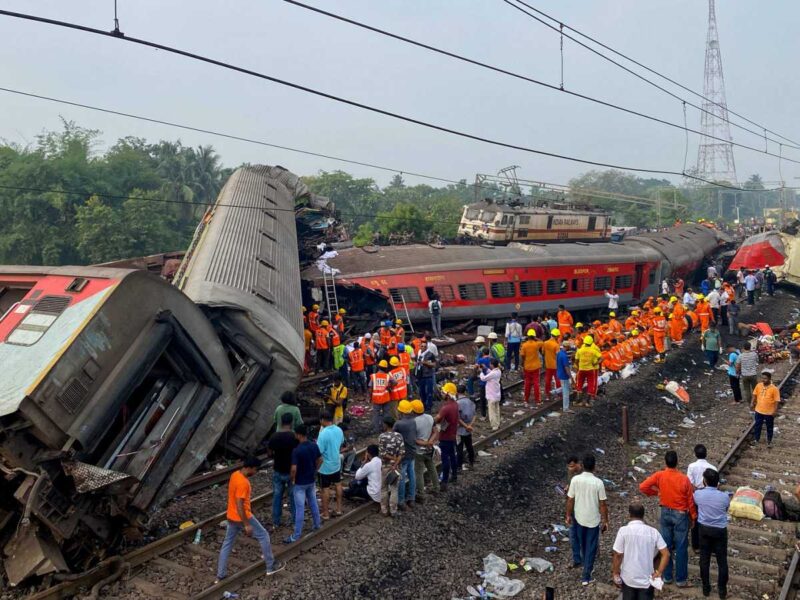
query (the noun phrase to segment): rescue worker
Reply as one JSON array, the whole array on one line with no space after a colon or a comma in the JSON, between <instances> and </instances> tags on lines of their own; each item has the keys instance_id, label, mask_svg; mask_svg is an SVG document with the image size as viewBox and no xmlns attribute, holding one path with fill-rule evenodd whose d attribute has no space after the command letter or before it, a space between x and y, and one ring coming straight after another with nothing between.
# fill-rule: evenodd
<instances>
[{"instance_id":1,"label":"rescue worker","mask_svg":"<svg viewBox=\"0 0 800 600\"><path fill-rule=\"evenodd\" d=\"M407 375L397 356L392 356L389 361L390 370L389 374L394 383L390 391L390 400L393 402L398 402L407 399Z\"/></svg>"},{"instance_id":2,"label":"rescue worker","mask_svg":"<svg viewBox=\"0 0 800 600\"><path fill-rule=\"evenodd\" d=\"M338 372L345 385L349 386L349 365L345 355L346 353L346 348L341 338L336 330L332 329L332 331L336 333L336 345L333 345L331 351L333 369Z\"/></svg>"},{"instance_id":3,"label":"rescue worker","mask_svg":"<svg viewBox=\"0 0 800 600\"><path fill-rule=\"evenodd\" d=\"M709 324L713 321L715 321L713 313L710 305L703 294L698 294L698 298L694 312L695 312L700 321L701 331L701 335L707 330L709 329Z\"/></svg>"},{"instance_id":4,"label":"rescue worker","mask_svg":"<svg viewBox=\"0 0 800 600\"><path fill-rule=\"evenodd\" d=\"M408 388L408 397L417 396L413 375L415 367L413 349L410 344L400 343L398 345L398 356L401 365L406 372Z\"/></svg>"},{"instance_id":5,"label":"rescue worker","mask_svg":"<svg viewBox=\"0 0 800 600\"><path fill-rule=\"evenodd\" d=\"M302 313L303 325L304 329L309 327L308 326L308 319L307 308L304 306L302 306Z\"/></svg>"},{"instance_id":6,"label":"rescue worker","mask_svg":"<svg viewBox=\"0 0 800 600\"><path fill-rule=\"evenodd\" d=\"M332 328L338 332L340 336L343 336L345 328L344 319L344 315L346 314L346 310L344 308L340 308L337 313L333 317L333 323Z\"/></svg>"},{"instance_id":7,"label":"rescue worker","mask_svg":"<svg viewBox=\"0 0 800 600\"><path fill-rule=\"evenodd\" d=\"M311 310L308 314L307 318L308 322L308 326L312 333L312 334L316 335L316 332L319 327L319 304L313 304Z\"/></svg>"},{"instance_id":8,"label":"rescue worker","mask_svg":"<svg viewBox=\"0 0 800 600\"><path fill-rule=\"evenodd\" d=\"M308 327L304 327L304 374L306 375L310 373L312 368L312 356L311 351L313 340L313 335Z\"/></svg>"},{"instance_id":9,"label":"rescue worker","mask_svg":"<svg viewBox=\"0 0 800 600\"><path fill-rule=\"evenodd\" d=\"M498 340L498 334L494 332L490 332L488 336L490 347L490 351L491 357L496 358L502 366L505 363L506 349L503 343Z\"/></svg>"},{"instance_id":10,"label":"rescue worker","mask_svg":"<svg viewBox=\"0 0 800 600\"><path fill-rule=\"evenodd\" d=\"M648 311L652 309L654 306L655 301L653 296L650 296L643 305L642 307L644 311Z\"/></svg>"},{"instance_id":11,"label":"rescue worker","mask_svg":"<svg viewBox=\"0 0 800 600\"><path fill-rule=\"evenodd\" d=\"M522 345L520 352L521 361L523 366L524 392L524 402L529 406L531 388L533 388L535 401L537 405L541 403L540 392L540 370L542 365L541 361L540 350L543 343L536 339L536 333L534 329L527 330L527 340Z\"/></svg>"},{"instance_id":12,"label":"rescue worker","mask_svg":"<svg viewBox=\"0 0 800 600\"><path fill-rule=\"evenodd\" d=\"M376 369L376 364L378 359L377 355L378 351L375 345L371 333L367 333L363 336L362 343L362 348L364 352L365 371L368 379L375 371Z\"/></svg>"},{"instance_id":13,"label":"rescue worker","mask_svg":"<svg viewBox=\"0 0 800 600\"><path fill-rule=\"evenodd\" d=\"M626 320L624 329L629 332L632 330L637 328L638 324L638 318L640 313L638 309L631 310L630 316Z\"/></svg>"},{"instance_id":14,"label":"rescue worker","mask_svg":"<svg viewBox=\"0 0 800 600\"><path fill-rule=\"evenodd\" d=\"M403 323L401 319L395 319L395 336L398 343L405 343L405 330L403 326Z\"/></svg>"},{"instance_id":15,"label":"rescue worker","mask_svg":"<svg viewBox=\"0 0 800 600\"><path fill-rule=\"evenodd\" d=\"M389 333L388 343L384 346L385 350L385 356L391 357L395 357L399 354L398 347L398 338L396 337L395 330L390 328Z\"/></svg>"},{"instance_id":16,"label":"rescue worker","mask_svg":"<svg viewBox=\"0 0 800 600\"><path fill-rule=\"evenodd\" d=\"M347 357L349 365L350 377L350 385L354 390L365 394L367 387L367 382L364 351L357 340L353 345L352 349L348 352Z\"/></svg>"},{"instance_id":17,"label":"rescue worker","mask_svg":"<svg viewBox=\"0 0 800 600\"><path fill-rule=\"evenodd\" d=\"M654 362L659 363L664 362L664 354L666 350L666 345L665 345L667 325L666 319L664 318L662 309L659 307L654 309L654 315L652 329L653 341L657 355Z\"/></svg>"},{"instance_id":18,"label":"rescue worker","mask_svg":"<svg viewBox=\"0 0 800 600\"><path fill-rule=\"evenodd\" d=\"M681 317L677 317L674 312L668 315L668 322L667 326L670 339L672 343L679 346L683 344L683 334L685 327L685 320Z\"/></svg>"},{"instance_id":19,"label":"rescue worker","mask_svg":"<svg viewBox=\"0 0 800 600\"><path fill-rule=\"evenodd\" d=\"M673 304L671 311L675 319L680 322L685 331L686 327L687 329L685 319L686 309L682 302L676 299L676 300Z\"/></svg>"},{"instance_id":20,"label":"rescue worker","mask_svg":"<svg viewBox=\"0 0 800 600\"><path fill-rule=\"evenodd\" d=\"M616 335L622 334L623 329L623 325L616 318L616 312L613 311L609 313L608 328Z\"/></svg>"},{"instance_id":21,"label":"rescue worker","mask_svg":"<svg viewBox=\"0 0 800 600\"><path fill-rule=\"evenodd\" d=\"M378 334L378 341L381 348L380 353L382 358L386 356L386 350L391 340L392 335L389 321L384 321L379 329Z\"/></svg>"},{"instance_id":22,"label":"rescue worker","mask_svg":"<svg viewBox=\"0 0 800 600\"><path fill-rule=\"evenodd\" d=\"M558 308L557 319L558 328L562 334L568 334L572 333L574 321L570 312L566 310L565 305L561 304Z\"/></svg>"},{"instance_id":23,"label":"rescue worker","mask_svg":"<svg viewBox=\"0 0 800 600\"><path fill-rule=\"evenodd\" d=\"M640 342L640 333L638 329L634 328L630 332L628 341L630 350L633 356L633 359L636 360L642 358L645 354L645 350L642 346Z\"/></svg>"},{"instance_id":24,"label":"rescue worker","mask_svg":"<svg viewBox=\"0 0 800 600\"><path fill-rule=\"evenodd\" d=\"M549 398L552 389L554 392L561 393L560 383L557 377L557 355L560 349L560 329L553 329L550 333L551 337L542 344L542 353L544 357L545 377L544 386L545 398Z\"/></svg>"},{"instance_id":25,"label":"rescue worker","mask_svg":"<svg viewBox=\"0 0 800 600\"><path fill-rule=\"evenodd\" d=\"M332 344L334 337L338 343L338 335L329 328L329 321L323 320L316 329L315 334L316 364L316 372L327 371L331 369L331 354Z\"/></svg>"},{"instance_id":26,"label":"rescue worker","mask_svg":"<svg viewBox=\"0 0 800 600\"><path fill-rule=\"evenodd\" d=\"M373 409L372 424L374 432L379 433L382 429L382 425L386 416L393 416L394 412L391 401L390 394L390 390L393 385L393 381L388 372L389 365L384 359L378 362L378 370L371 375L369 385L371 393L371 401Z\"/></svg>"},{"instance_id":27,"label":"rescue worker","mask_svg":"<svg viewBox=\"0 0 800 600\"><path fill-rule=\"evenodd\" d=\"M601 353L594 344L593 338L588 335L584 337L581 347L576 351L574 360L577 368L576 390L579 398L584 397L583 402L576 402L576 406L590 406L589 399L593 400L596 396L597 390L596 368L599 364L602 356ZM584 385L587 387L586 392L583 391Z\"/></svg>"},{"instance_id":28,"label":"rescue worker","mask_svg":"<svg viewBox=\"0 0 800 600\"><path fill-rule=\"evenodd\" d=\"M622 343L618 344L618 351L622 360L624 364L629 364L633 362L636 357L633 351L633 346L631 338L626 338Z\"/></svg>"},{"instance_id":29,"label":"rescue worker","mask_svg":"<svg viewBox=\"0 0 800 600\"><path fill-rule=\"evenodd\" d=\"M625 362L621 353L619 344L616 339L612 339L607 350L603 352L602 365L606 370L616 373L620 371L625 366Z\"/></svg>"},{"instance_id":30,"label":"rescue worker","mask_svg":"<svg viewBox=\"0 0 800 600\"><path fill-rule=\"evenodd\" d=\"M699 317L693 309L688 309L685 314L685 321L687 326L685 332L688 333L697 328L700 322Z\"/></svg>"},{"instance_id":31,"label":"rescue worker","mask_svg":"<svg viewBox=\"0 0 800 600\"><path fill-rule=\"evenodd\" d=\"M674 281L673 285L675 294L677 297L681 297L683 295L684 291L685 284L684 280L679 277L677 277Z\"/></svg>"}]
</instances>

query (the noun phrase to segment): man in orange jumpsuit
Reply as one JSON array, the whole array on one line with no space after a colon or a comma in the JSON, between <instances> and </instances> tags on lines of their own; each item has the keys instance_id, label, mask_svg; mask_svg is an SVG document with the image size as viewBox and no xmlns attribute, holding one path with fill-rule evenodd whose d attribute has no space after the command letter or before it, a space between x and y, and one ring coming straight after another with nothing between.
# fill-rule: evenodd
<instances>
[{"instance_id":1,"label":"man in orange jumpsuit","mask_svg":"<svg viewBox=\"0 0 800 600\"><path fill-rule=\"evenodd\" d=\"M652 328L653 341L657 354L655 362L663 362L665 350L666 330L667 324L661 308L655 308Z\"/></svg>"},{"instance_id":2,"label":"man in orange jumpsuit","mask_svg":"<svg viewBox=\"0 0 800 600\"><path fill-rule=\"evenodd\" d=\"M668 330L670 338L675 345L682 345L683 336L683 332L685 328L685 322L683 318L676 317L674 312L668 316Z\"/></svg>"},{"instance_id":3,"label":"man in orange jumpsuit","mask_svg":"<svg viewBox=\"0 0 800 600\"><path fill-rule=\"evenodd\" d=\"M572 315L566 309L564 305L559 305L559 309L557 315L558 330L563 334L572 333L574 321Z\"/></svg>"},{"instance_id":4,"label":"man in orange jumpsuit","mask_svg":"<svg viewBox=\"0 0 800 600\"><path fill-rule=\"evenodd\" d=\"M605 369L612 372L619 372L625 365L621 355L619 345L616 339L613 339L607 350L603 351L603 360L602 364Z\"/></svg>"},{"instance_id":5,"label":"man in orange jumpsuit","mask_svg":"<svg viewBox=\"0 0 800 600\"><path fill-rule=\"evenodd\" d=\"M308 322L308 327L314 336L319 326L319 304L313 304L311 310L308 314L307 318Z\"/></svg>"},{"instance_id":6,"label":"man in orange jumpsuit","mask_svg":"<svg viewBox=\"0 0 800 600\"><path fill-rule=\"evenodd\" d=\"M540 389L540 370L542 365L540 353L542 343L536 339L536 331L530 328L527 332L527 340L522 345L520 351L520 357L523 367L524 391L524 403L530 404L530 393L532 387L534 392L534 397L536 404L541 404Z\"/></svg>"},{"instance_id":7,"label":"man in orange jumpsuit","mask_svg":"<svg viewBox=\"0 0 800 600\"><path fill-rule=\"evenodd\" d=\"M623 328L622 323L616 319L616 313L612 311L609 314L608 326L611 331L616 335L622 334Z\"/></svg>"},{"instance_id":8,"label":"man in orange jumpsuit","mask_svg":"<svg viewBox=\"0 0 800 600\"><path fill-rule=\"evenodd\" d=\"M710 305L702 294L699 294L697 303L695 308L695 312L700 321L701 330L701 334L705 332L709 327L710 322L714 320L713 314Z\"/></svg>"},{"instance_id":9,"label":"man in orange jumpsuit","mask_svg":"<svg viewBox=\"0 0 800 600\"><path fill-rule=\"evenodd\" d=\"M557 367L556 362L556 356L560 349L560 342L559 338L561 334L559 329L553 329L551 332L551 337L542 344L542 354L544 355L545 377L544 388L545 394L545 398L549 398L553 381L555 381L554 389L561 394L560 383L556 376Z\"/></svg>"},{"instance_id":10,"label":"man in orange jumpsuit","mask_svg":"<svg viewBox=\"0 0 800 600\"><path fill-rule=\"evenodd\" d=\"M629 332L638 327L639 310L632 310L630 316L626 319L625 324L625 330Z\"/></svg>"},{"instance_id":11,"label":"man in orange jumpsuit","mask_svg":"<svg viewBox=\"0 0 800 600\"><path fill-rule=\"evenodd\" d=\"M630 364L635 360L635 356L633 350L633 345L630 338L625 340L616 347L618 347L620 356L624 364Z\"/></svg>"}]
</instances>

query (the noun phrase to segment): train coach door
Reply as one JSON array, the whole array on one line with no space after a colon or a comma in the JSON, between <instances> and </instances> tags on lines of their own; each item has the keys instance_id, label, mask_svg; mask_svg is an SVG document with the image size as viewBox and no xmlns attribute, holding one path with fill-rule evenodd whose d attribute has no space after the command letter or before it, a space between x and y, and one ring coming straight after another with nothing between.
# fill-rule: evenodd
<instances>
[{"instance_id":1,"label":"train coach door","mask_svg":"<svg viewBox=\"0 0 800 600\"><path fill-rule=\"evenodd\" d=\"M635 272L633 288L633 298L638 299L642 298L643 291L644 287L644 264L635 264Z\"/></svg>"}]
</instances>

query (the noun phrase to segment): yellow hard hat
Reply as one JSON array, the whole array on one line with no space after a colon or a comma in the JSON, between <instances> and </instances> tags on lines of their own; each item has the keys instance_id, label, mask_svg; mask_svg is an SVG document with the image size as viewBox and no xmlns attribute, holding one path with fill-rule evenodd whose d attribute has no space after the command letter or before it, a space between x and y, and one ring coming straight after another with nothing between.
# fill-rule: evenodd
<instances>
[{"instance_id":1,"label":"yellow hard hat","mask_svg":"<svg viewBox=\"0 0 800 600\"><path fill-rule=\"evenodd\" d=\"M407 400L401 400L398 404L398 411L403 414L408 414L412 412L413 408L412 403Z\"/></svg>"},{"instance_id":2,"label":"yellow hard hat","mask_svg":"<svg viewBox=\"0 0 800 600\"><path fill-rule=\"evenodd\" d=\"M795 339L800 338L800 333L796 332L795 331L792 335L792 339Z\"/></svg>"},{"instance_id":3,"label":"yellow hard hat","mask_svg":"<svg viewBox=\"0 0 800 600\"><path fill-rule=\"evenodd\" d=\"M312 306L312 310L316 310L315 311L319 309L319 305L317 304L313 304Z\"/></svg>"},{"instance_id":4,"label":"yellow hard hat","mask_svg":"<svg viewBox=\"0 0 800 600\"><path fill-rule=\"evenodd\" d=\"M632 310L632 315L636 316L639 315L639 310Z\"/></svg>"},{"instance_id":5,"label":"yellow hard hat","mask_svg":"<svg viewBox=\"0 0 800 600\"><path fill-rule=\"evenodd\" d=\"M800 331L800 324L797 324L796 326L796 330L799 331Z\"/></svg>"},{"instance_id":6,"label":"yellow hard hat","mask_svg":"<svg viewBox=\"0 0 800 600\"><path fill-rule=\"evenodd\" d=\"M574 326L577 328L583 328L584 326L585 325L581 322L579 322Z\"/></svg>"},{"instance_id":7,"label":"yellow hard hat","mask_svg":"<svg viewBox=\"0 0 800 600\"><path fill-rule=\"evenodd\" d=\"M388 364L386 360L382 360L378 363L378 367L381 368L388 368Z\"/></svg>"},{"instance_id":8,"label":"yellow hard hat","mask_svg":"<svg viewBox=\"0 0 800 600\"><path fill-rule=\"evenodd\" d=\"M327 326L329 325L329 321L327 320L322 320L321 323L322 326Z\"/></svg>"},{"instance_id":9,"label":"yellow hard hat","mask_svg":"<svg viewBox=\"0 0 800 600\"><path fill-rule=\"evenodd\" d=\"M457 387L455 383L451 382L448 382L443 385L442 390L446 394L454 396L457 394Z\"/></svg>"},{"instance_id":10,"label":"yellow hard hat","mask_svg":"<svg viewBox=\"0 0 800 600\"><path fill-rule=\"evenodd\" d=\"M394 367L400 366L400 362L397 356L392 356L389 361L389 364Z\"/></svg>"},{"instance_id":11,"label":"yellow hard hat","mask_svg":"<svg viewBox=\"0 0 800 600\"><path fill-rule=\"evenodd\" d=\"M527 332L527 337L536 337L536 331L533 329L529 329Z\"/></svg>"},{"instance_id":12,"label":"yellow hard hat","mask_svg":"<svg viewBox=\"0 0 800 600\"><path fill-rule=\"evenodd\" d=\"M654 313L657 314L662 314L662 309L658 307L654 309Z\"/></svg>"},{"instance_id":13,"label":"yellow hard hat","mask_svg":"<svg viewBox=\"0 0 800 600\"><path fill-rule=\"evenodd\" d=\"M395 324L400 325L402 325L402 320L400 319L396 319L395 322Z\"/></svg>"},{"instance_id":14,"label":"yellow hard hat","mask_svg":"<svg viewBox=\"0 0 800 600\"><path fill-rule=\"evenodd\" d=\"M630 332L632 336L638 336L639 334L639 333L638 329L634 329Z\"/></svg>"},{"instance_id":15,"label":"yellow hard hat","mask_svg":"<svg viewBox=\"0 0 800 600\"><path fill-rule=\"evenodd\" d=\"M415 399L411 401L410 402L413 412L417 413L418 414L422 414L424 411L424 405L422 401L418 399Z\"/></svg>"},{"instance_id":16,"label":"yellow hard hat","mask_svg":"<svg viewBox=\"0 0 800 600\"><path fill-rule=\"evenodd\" d=\"M704 294L700 293L701 294L697 294L697 299L700 300L704 299L705 298Z\"/></svg>"},{"instance_id":17,"label":"yellow hard hat","mask_svg":"<svg viewBox=\"0 0 800 600\"><path fill-rule=\"evenodd\" d=\"M670 302L677 302L678 300L679 299L675 296L673 296L670 298Z\"/></svg>"},{"instance_id":18,"label":"yellow hard hat","mask_svg":"<svg viewBox=\"0 0 800 600\"><path fill-rule=\"evenodd\" d=\"M342 315L346 314L346 310L344 308L340 308L338 311L338 313Z\"/></svg>"},{"instance_id":19,"label":"yellow hard hat","mask_svg":"<svg viewBox=\"0 0 800 600\"><path fill-rule=\"evenodd\" d=\"M305 306L302 306L302 312L304 312L304 314L307 310Z\"/></svg>"},{"instance_id":20,"label":"yellow hard hat","mask_svg":"<svg viewBox=\"0 0 800 600\"><path fill-rule=\"evenodd\" d=\"M609 313L609 317L616 317L616 313L612 311L612 312Z\"/></svg>"},{"instance_id":21,"label":"yellow hard hat","mask_svg":"<svg viewBox=\"0 0 800 600\"><path fill-rule=\"evenodd\" d=\"M555 328L550 331L552 337L557 337L561 336L561 333L559 329Z\"/></svg>"},{"instance_id":22,"label":"yellow hard hat","mask_svg":"<svg viewBox=\"0 0 800 600\"><path fill-rule=\"evenodd\" d=\"M673 314L671 312L668 316L668 319L672 319L673 318Z\"/></svg>"},{"instance_id":23,"label":"yellow hard hat","mask_svg":"<svg viewBox=\"0 0 800 600\"><path fill-rule=\"evenodd\" d=\"M584 337L583 344L589 346L593 344L594 342L594 338L590 335L588 335Z\"/></svg>"}]
</instances>

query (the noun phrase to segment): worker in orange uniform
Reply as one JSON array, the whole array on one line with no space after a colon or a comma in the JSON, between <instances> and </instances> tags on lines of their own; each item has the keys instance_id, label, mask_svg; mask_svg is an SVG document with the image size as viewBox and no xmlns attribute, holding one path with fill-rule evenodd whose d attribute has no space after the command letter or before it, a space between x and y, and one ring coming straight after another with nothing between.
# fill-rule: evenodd
<instances>
[{"instance_id":1,"label":"worker in orange uniform","mask_svg":"<svg viewBox=\"0 0 800 600\"><path fill-rule=\"evenodd\" d=\"M629 332L634 329L638 328L638 318L640 313L639 310L632 310L630 316L626 320L624 329Z\"/></svg>"},{"instance_id":2,"label":"worker in orange uniform","mask_svg":"<svg viewBox=\"0 0 800 600\"><path fill-rule=\"evenodd\" d=\"M313 335L307 326L304 330L304 374L308 374L311 370L312 358L311 350L313 338Z\"/></svg>"},{"instance_id":3,"label":"worker in orange uniform","mask_svg":"<svg viewBox=\"0 0 800 600\"><path fill-rule=\"evenodd\" d=\"M646 356L652 352L653 348L652 340L650 336L646 330L641 330L638 335L636 339L639 345L642 352L642 356Z\"/></svg>"},{"instance_id":4,"label":"worker in orange uniform","mask_svg":"<svg viewBox=\"0 0 800 600\"><path fill-rule=\"evenodd\" d=\"M407 399L407 394L408 382L406 372L401 364L398 356L392 356L389 361L390 370L389 374L394 383L390 392L390 401L397 402Z\"/></svg>"},{"instance_id":5,"label":"worker in orange uniform","mask_svg":"<svg viewBox=\"0 0 800 600\"><path fill-rule=\"evenodd\" d=\"M565 306L563 304L558 307L557 319L558 327L557 327L562 334L571 334L573 331L574 320L570 312L566 310Z\"/></svg>"},{"instance_id":6,"label":"worker in orange uniform","mask_svg":"<svg viewBox=\"0 0 800 600\"><path fill-rule=\"evenodd\" d=\"M371 375L369 385L371 396L371 401L373 409L372 422L373 429L376 434L383 430L384 417L393 416L390 394L390 388L393 387L393 381L388 372L389 365L384 359L378 362L378 370Z\"/></svg>"},{"instance_id":7,"label":"worker in orange uniform","mask_svg":"<svg viewBox=\"0 0 800 600\"><path fill-rule=\"evenodd\" d=\"M552 389L561 394L560 383L556 376L557 372L557 361L556 357L560 349L560 330L556 328L550 331L551 337L542 344L542 353L544 357L545 377L544 386L545 398L549 398ZM556 386L551 386L554 380Z\"/></svg>"},{"instance_id":8,"label":"worker in orange uniform","mask_svg":"<svg viewBox=\"0 0 800 600\"><path fill-rule=\"evenodd\" d=\"M701 334L705 332L709 327L710 322L715 320L710 305L703 294L698 294L698 300L695 308L695 312L700 321L701 330Z\"/></svg>"},{"instance_id":9,"label":"worker in orange uniform","mask_svg":"<svg viewBox=\"0 0 800 600\"><path fill-rule=\"evenodd\" d=\"M395 336L399 344L405 342L405 330L403 326L403 323L401 319L395 319Z\"/></svg>"},{"instance_id":10,"label":"worker in orange uniform","mask_svg":"<svg viewBox=\"0 0 800 600\"><path fill-rule=\"evenodd\" d=\"M645 354L639 339L640 331L635 328L630 331L628 341L630 345L629 347L635 361L636 360L642 358Z\"/></svg>"},{"instance_id":11,"label":"worker in orange uniform","mask_svg":"<svg viewBox=\"0 0 800 600\"><path fill-rule=\"evenodd\" d=\"M343 335L345 330L344 317L347 311L343 308L340 308L337 313L333 317L333 328L340 334L338 335Z\"/></svg>"},{"instance_id":12,"label":"worker in orange uniform","mask_svg":"<svg viewBox=\"0 0 800 600\"><path fill-rule=\"evenodd\" d=\"M618 349L621 359L624 364L629 364L633 362L635 358L632 348L632 343L629 337L622 342L617 345Z\"/></svg>"},{"instance_id":13,"label":"worker in orange uniform","mask_svg":"<svg viewBox=\"0 0 800 600\"><path fill-rule=\"evenodd\" d=\"M659 363L664 361L664 354L666 350L666 340L667 322L663 315L663 310L659 307L654 309L654 315L652 327L653 344L654 344L657 355L655 359L655 362Z\"/></svg>"},{"instance_id":14,"label":"worker in orange uniform","mask_svg":"<svg viewBox=\"0 0 800 600\"><path fill-rule=\"evenodd\" d=\"M698 327L700 321L698 316L695 311L690 309L686 311L685 317L685 321L687 326L685 333L687 333Z\"/></svg>"},{"instance_id":15,"label":"worker in orange uniform","mask_svg":"<svg viewBox=\"0 0 800 600\"><path fill-rule=\"evenodd\" d=\"M582 345L576 352L574 358L577 368L576 391L579 398L584 397L583 402L576 402L576 406L590 406L589 401L595 398L597 391L597 387L596 368L599 364L602 357L601 353L594 344L593 338L588 335L584 337ZM585 394L583 389L585 385L587 387Z\"/></svg>"},{"instance_id":16,"label":"worker in orange uniform","mask_svg":"<svg viewBox=\"0 0 800 600\"><path fill-rule=\"evenodd\" d=\"M530 393L532 387L534 392L534 397L536 404L541 404L540 391L540 370L542 365L540 351L543 343L536 339L536 331L530 328L527 332L527 339L522 345L520 351L520 355L523 368L524 390L524 403L530 404Z\"/></svg>"},{"instance_id":17,"label":"worker in orange uniform","mask_svg":"<svg viewBox=\"0 0 800 600\"><path fill-rule=\"evenodd\" d=\"M682 298L684 292L685 284L684 280L679 277L677 277L674 281L673 285L674 289L675 295Z\"/></svg>"},{"instance_id":18,"label":"worker in orange uniform","mask_svg":"<svg viewBox=\"0 0 800 600\"><path fill-rule=\"evenodd\" d=\"M680 346L683 344L683 334L685 327L685 322L683 318L676 317L674 312L668 316L668 328L669 336L673 344Z\"/></svg>"},{"instance_id":19,"label":"worker in orange uniform","mask_svg":"<svg viewBox=\"0 0 800 600\"><path fill-rule=\"evenodd\" d=\"M367 387L367 383L365 359L365 355L360 343L356 341L348 352L347 357L350 373L350 384L355 392L366 393Z\"/></svg>"},{"instance_id":20,"label":"worker in orange uniform","mask_svg":"<svg viewBox=\"0 0 800 600\"><path fill-rule=\"evenodd\" d=\"M311 310L308 314L308 326L312 333L312 334L316 334L316 332L319 327L319 304L313 304Z\"/></svg>"},{"instance_id":21,"label":"worker in orange uniform","mask_svg":"<svg viewBox=\"0 0 800 600\"><path fill-rule=\"evenodd\" d=\"M307 308L304 306L302 306L302 312L303 326L304 328L308 328L308 319Z\"/></svg>"},{"instance_id":22,"label":"worker in orange uniform","mask_svg":"<svg viewBox=\"0 0 800 600\"><path fill-rule=\"evenodd\" d=\"M620 349L620 345L616 339L612 339L608 348L602 352L602 366L607 370L615 373L620 371L625 365Z\"/></svg>"},{"instance_id":23,"label":"worker in orange uniform","mask_svg":"<svg viewBox=\"0 0 800 600\"><path fill-rule=\"evenodd\" d=\"M378 350L375 345L371 333L367 333L363 336L361 345L364 352L365 370L368 379L375 371L378 358Z\"/></svg>"},{"instance_id":24,"label":"worker in orange uniform","mask_svg":"<svg viewBox=\"0 0 800 600\"><path fill-rule=\"evenodd\" d=\"M652 309L653 308L655 304L655 300L653 296L650 296L643 305L642 307L644 311L648 311Z\"/></svg>"},{"instance_id":25,"label":"worker in orange uniform","mask_svg":"<svg viewBox=\"0 0 800 600\"><path fill-rule=\"evenodd\" d=\"M608 326L611 332L617 335L621 334L623 330L623 326L621 322L617 320L616 316L616 312L612 311L609 314Z\"/></svg>"},{"instance_id":26,"label":"worker in orange uniform","mask_svg":"<svg viewBox=\"0 0 800 600\"><path fill-rule=\"evenodd\" d=\"M389 336L386 345L384 346L385 350L385 356L395 357L399 354L398 347L398 339L395 334L395 329L389 329Z\"/></svg>"},{"instance_id":27,"label":"worker in orange uniform","mask_svg":"<svg viewBox=\"0 0 800 600\"><path fill-rule=\"evenodd\" d=\"M314 340L316 352L316 372L331 370L331 361L332 357L331 353L332 343L332 331L327 320L322 320L315 332Z\"/></svg>"},{"instance_id":28,"label":"worker in orange uniform","mask_svg":"<svg viewBox=\"0 0 800 600\"><path fill-rule=\"evenodd\" d=\"M672 307L671 311L675 318L675 319L679 321L685 326L685 320L686 308L680 300L676 298L674 302L672 302Z\"/></svg>"},{"instance_id":29,"label":"worker in orange uniform","mask_svg":"<svg viewBox=\"0 0 800 600\"><path fill-rule=\"evenodd\" d=\"M379 341L382 351L384 355L389 344L390 340L392 336L390 324L390 321L384 321L378 331Z\"/></svg>"}]
</instances>

